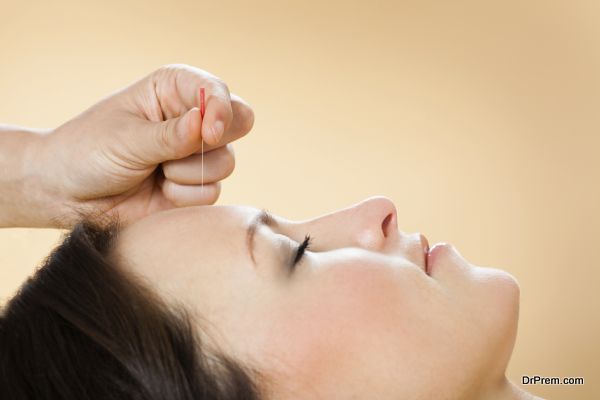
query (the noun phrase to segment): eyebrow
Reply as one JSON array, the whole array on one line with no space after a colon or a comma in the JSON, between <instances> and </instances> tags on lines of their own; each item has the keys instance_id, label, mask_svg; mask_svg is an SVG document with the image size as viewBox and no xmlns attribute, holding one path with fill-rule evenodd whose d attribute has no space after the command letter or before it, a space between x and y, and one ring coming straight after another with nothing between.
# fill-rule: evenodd
<instances>
[{"instance_id":1,"label":"eyebrow","mask_svg":"<svg viewBox=\"0 0 600 400\"><path fill-rule=\"evenodd\" d=\"M251 221L248 226L246 234L246 243L249 255L255 267L256 263L254 256L254 241L256 230L262 225L266 226L271 227L277 226L277 223L270 213L265 209L261 209Z\"/></svg>"}]
</instances>

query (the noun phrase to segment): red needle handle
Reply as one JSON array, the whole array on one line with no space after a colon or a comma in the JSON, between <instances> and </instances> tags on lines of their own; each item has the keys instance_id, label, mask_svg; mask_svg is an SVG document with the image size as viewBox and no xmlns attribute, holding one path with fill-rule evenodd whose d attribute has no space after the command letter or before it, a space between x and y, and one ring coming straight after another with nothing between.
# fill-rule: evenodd
<instances>
[{"instance_id":1,"label":"red needle handle","mask_svg":"<svg viewBox=\"0 0 600 400\"><path fill-rule=\"evenodd\" d=\"M205 110L205 90L204 88L200 88L200 111L202 119L204 118Z\"/></svg>"}]
</instances>

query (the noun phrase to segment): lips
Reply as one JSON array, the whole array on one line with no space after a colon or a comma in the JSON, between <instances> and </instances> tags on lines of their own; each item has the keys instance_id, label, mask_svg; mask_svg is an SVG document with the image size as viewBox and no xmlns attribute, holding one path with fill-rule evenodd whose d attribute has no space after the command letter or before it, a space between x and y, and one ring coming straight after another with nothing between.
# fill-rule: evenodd
<instances>
[{"instance_id":1,"label":"lips","mask_svg":"<svg viewBox=\"0 0 600 400\"><path fill-rule=\"evenodd\" d=\"M427 239L424 235L419 233L420 241L423 252L423 261L424 271L427 275L431 275L429 274L428 257L429 249L430 249L428 240Z\"/></svg>"}]
</instances>

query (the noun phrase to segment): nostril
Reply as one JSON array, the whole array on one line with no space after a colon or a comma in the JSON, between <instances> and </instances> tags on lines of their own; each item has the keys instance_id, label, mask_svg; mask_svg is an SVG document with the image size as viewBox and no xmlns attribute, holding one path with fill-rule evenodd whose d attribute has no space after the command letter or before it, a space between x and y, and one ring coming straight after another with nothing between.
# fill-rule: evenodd
<instances>
[{"instance_id":1,"label":"nostril","mask_svg":"<svg viewBox=\"0 0 600 400\"><path fill-rule=\"evenodd\" d=\"M393 217L393 213L389 213L385 218L382 223L382 230L385 237L387 237L390 223Z\"/></svg>"}]
</instances>

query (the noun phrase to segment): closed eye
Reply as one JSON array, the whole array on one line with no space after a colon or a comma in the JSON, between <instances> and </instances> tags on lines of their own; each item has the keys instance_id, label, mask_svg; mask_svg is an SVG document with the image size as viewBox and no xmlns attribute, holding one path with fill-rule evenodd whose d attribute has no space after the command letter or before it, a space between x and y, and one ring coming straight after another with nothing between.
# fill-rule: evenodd
<instances>
[{"instance_id":1,"label":"closed eye","mask_svg":"<svg viewBox=\"0 0 600 400\"><path fill-rule=\"evenodd\" d=\"M300 262L303 256L305 251L309 249L310 247L311 238L309 234L308 233L305 237L304 241L297 247L297 249L295 253L295 257L293 261L291 266L292 270L294 269L296 265Z\"/></svg>"}]
</instances>

